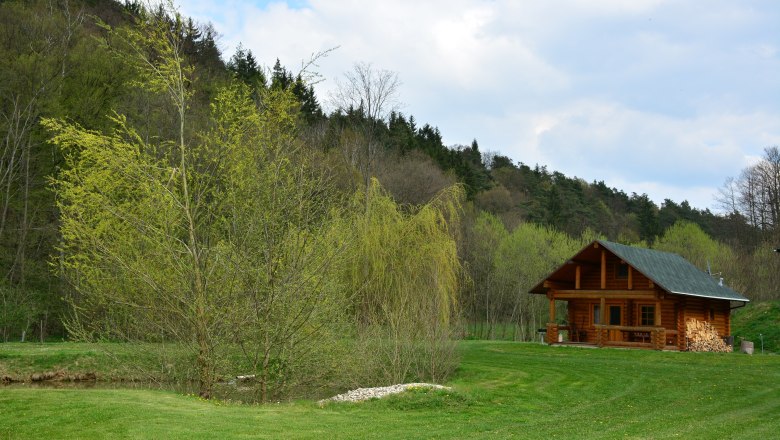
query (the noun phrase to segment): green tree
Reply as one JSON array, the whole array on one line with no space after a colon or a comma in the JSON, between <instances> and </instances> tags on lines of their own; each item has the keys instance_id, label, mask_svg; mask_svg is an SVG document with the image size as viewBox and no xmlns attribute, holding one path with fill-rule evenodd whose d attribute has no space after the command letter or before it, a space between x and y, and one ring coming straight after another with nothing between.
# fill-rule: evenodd
<instances>
[{"instance_id":1,"label":"green tree","mask_svg":"<svg viewBox=\"0 0 780 440\"><path fill-rule=\"evenodd\" d=\"M688 221L680 220L670 227L656 241L653 247L659 250L676 253L682 256L702 270L706 270L708 264L717 271L719 267L734 259L733 251L727 246L717 242L708 235L696 224Z\"/></svg>"},{"instance_id":2,"label":"green tree","mask_svg":"<svg viewBox=\"0 0 780 440\"><path fill-rule=\"evenodd\" d=\"M506 321L516 326L521 340L531 340L535 335L535 331L547 321L548 305L546 298L528 293L531 288L584 246L583 240L572 238L566 234L552 229L524 222L516 228L496 250L495 259L496 270L499 281L511 295L505 311Z\"/></svg>"},{"instance_id":3,"label":"green tree","mask_svg":"<svg viewBox=\"0 0 780 440\"><path fill-rule=\"evenodd\" d=\"M300 74L296 76L295 81L292 86L292 92L300 103L300 111L303 118L309 125L311 125L325 117L318 102L312 85L307 85L303 78L303 75Z\"/></svg>"},{"instance_id":4,"label":"green tree","mask_svg":"<svg viewBox=\"0 0 780 440\"><path fill-rule=\"evenodd\" d=\"M46 176L57 166L57 157L46 142L46 134L37 123L42 116L59 113L64 106L60 97L71 70L70 54L83 38L81 26L84 15L68 9L68 4L60 5L42 1L20 2L0 2L0 288L3 292L0 314L4 316L2 327L4 338L21 335L23 339L37 320L40 340L45 337L47 316L61 311L58 281L51 276L46 263L47 256L56 240L55 213L52 194L46 190Z\"/></svg>"},{"instance_id":5,"label":"green tree","mask_svg":"<svg viewBox=\"0 0 780 440\"><path fill-rule=\"evenodd\" d=\"M383 192L376 179L372 179L368 197L358 192L353 203L353 216L349 224L340 227L350 244L349 254L354 258L345 275L351 291L355 293L354 308L358 325L358 339L373 349L374 367L382 381L400 382L414 377L441 380L451 373L456 365L454 340L457 318L459 314L457 297L461 276L461 272L454 235L459 217L462 190L458 185L448 188L432 201L407 213Z\"/></svg>"},{"instance_id":6,"label":"green tree","mask_svg":"<svg viewBox=\"0 0 780 440\"><path fill-rule=\"evenodd\" d=\"M280 60L277 58L272 70L271 83L270 88L278 90L285 90L289 88L293 83L293 77L291 73L287 71L287 69L281 65Z\"/></svg>"},{"instance_id":7,"label":"green tree","mask_svg":"<svg viewBox=\"0 0 780 440\"><path fill-rule=\"evenodd\" d=\"M636 215L639 226L639 235L640 239L649 243L653 242L659 233L658 228L657 207L649 198L646 194L638 195L634 193L631 198L632 210Z\"/></svg>"},{"instance_id":8,"label":"green tree","mask_svg":"<svg viewBox=\"0 0 780 440\"><path fill-rule=\"evenodd\" d=\"M382 131L386 130L385 121L399 105L397 93L401 83L396 72L376 69L369 63L356 63L351 71L345 73L343 81L338 82L335 90L330 98L337 111L345 113L356 113L354 132L358 135L350 138L355 142L342 143L342 148L352 164L362 174L365 197L369 197L371 180L375 175L376 161L380 152Z\"/></svg>"},{"instance_id":9,"label":"green tree","mask_svg":"<svg viewBox=\"0 0 780 440\"><path fill-rule=\"evenodd\" d=\"M761 301L767 300L774 301L780 300L780 292L777 287L780 285L780 257L775 250L779 247L777 241L766 241L755 248L752 254L746 256L741 254L738 261L744 269L743 275L740 280L744 291L749 295L749 298ZM733 284L729 281L729 285Z\"/></svg>"},{"instance_id":10,"label":"green tree","mask_svg":"<svg viewBox=\"0 0 780 440\"><path fill-rule=\"evenodd\" d=\"M182 54L181 33L167 21L151 16L136 27L110 31L127 44L138 75L137 86L165 95L178 116L179 129L175 140L148 142L120 116L114 116L114 130L104 134L53 118L44 122L66 158L66 166L54 181L62 219L61 269L78 291L69 328L74 337L173 342L185 347L194 357L200 395L210 398L216 378L237 368L229 355L234 343L241 347L250 369L257 375L261 400L300 377L300 354L312 351L323 325L337 321L331 312L344 310L335 284L326 274L337 255L325 234L333 206L327 186L297 152L298 102L289 90L274 90L264 95L262 112L252 103L247 86L236 84L220 92L213 102L208 127L196 136L188 136L188 104L193 92L190 77L194 72Z\"/></svg>"},{"instance_id":11,"label":"green tree","mask_svg":"<svg viewBox=\"0 0 780 440\"><path fill-rule=\"evenodd\" d=\"M249 86L255 97L259 98L259 92L267 87L267 82L266 77L262 69L258 64L251 50L243 48L240 44L235 53L228 62L227 67L237 78Z\"/></svg>"},{"instance_id":12,"label":"green tree","mask_svg":"<svg viewBox=\"0 0 780 440\"><path fill-rule=\"evenodd\" d=\"M464 256L472 283L467 294L468 306L466 310L469 315L472 328L477 337L491 339L496 336L497 325L503 323L506 317L503 312L505 308L504 299L505 290L499 284L495 258L497 249L505 242L509 234L506 228L500 220L492 214L482 211L478 215L473 224L464 234Z\"/></svg>"},{"instance_id":13,"label":"green tree","mask_svg":"<svg viewBox=\"0 0 780 440\"><path fill-rule=\"evenodd\" d=\"M348 329L346 288L335 275L343 265L345 254L335 225L341 217L341 199L334 189L332 181L311 164L296 136L299 119L299 103L290 90L270 90L263 94L264 109L260 113L248 98L249 88L237 86L221 93L214 105L214 127L207 137L209 144L228 151L217 172L222 181L216 194L222 214L221 245L228 253L230 286L238 293L238 307L229 307L234 315L228 320L233 328L233 339L241 348L251 373L258 377L260 400L265 401L272 395L277 397L302 384L312 386L335 372L327 366L335 360L330 356Z\"/></svg>"},{"instance_id":14,"label":"green tree","mask_svg":"<svg viewBox=\"0 0 780 440\"><path fill-rule=\"evenodd\" d=\"M688 221L680 220L666 230L653 245L654 249L675 253L685 258L703 271L711 270L714 279L725 278L726 282L733 288L743 291L747 286L745 282L743 273L744 267L740 263L734 251L728 246L713 239L696 224Z\"/></svg>"},{"instance_id":15,"label":"green tree","mask_svg":"<svg viewBox=\"0 0 780 440\"><path fill-rule=\"evenodd\" d=\"M473 291L467 291L466 296L469 305L466 309L475 336L480 338L532 340L537 329L547 321L548 303L546 299L527 293L531 288L587 243L603 237L587 227L579 238L573 238L567 234L551 228L530 223L521 223L510 232L498 218L486 212L481 212L470 229L465 233L464 256L473 284Z\"/></svg>"}]
</instances>

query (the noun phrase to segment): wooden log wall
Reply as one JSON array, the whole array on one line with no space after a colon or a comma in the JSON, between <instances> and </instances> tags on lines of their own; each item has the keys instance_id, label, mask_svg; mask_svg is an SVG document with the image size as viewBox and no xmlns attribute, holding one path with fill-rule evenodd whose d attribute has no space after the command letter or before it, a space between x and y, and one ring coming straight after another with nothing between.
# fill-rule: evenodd
<instances>
[{"instance_id":1,"label":"wooden log wall","mask_svg":"<svg viewBox=\"0 0 780 440\"><path fill-rule=\"evenodd\" d=\"M651 344L653 349L658 350L663 350L666 345L666 333L664 329L658 329L651 332Z\"/></svg>"},{"instance_id":2,"label":"wooden log wall","mask_svg":"<svg viewBox=\"0 0 780 440\"><path fill-rule=\"evenodd\" d=\"M720 336L726 336L730 335L730 305L728 301L691 297L687 297L685 305L685 320L692 319L709 322L717 331Z\"/></svg>"},{"instance_id":3,"label":"wooden log wall","mask_svg":"<svg viewBox=\"0 0 780 440\"><path fill-rule=\"evenodd\" d=\"M669 330L677 330L676 336L673 332L666 332L664 341L665 345L677 346L681 351L686 349L685 341L686 321L693 318L711 323L722 337L730 334L730 310L728 301L711 300L700 298L666 294L661 304L661 325ZM597 331L593 326L593 306L600 304L599 300L587 299L589 300L568 300L568 324L573 324L583 337L579 338L579 342L597 343L598 339ZM636 300L607 299L606 306L619 305L623 307L622 325L631 326L641 326L641 305L656 306L656 301Z\"/></svg>"},{"instance_id":4,"label":"wooden log wall","mask_svg":"<svg viewBox=\"0 0 780 440\"><path fill-rule=\"evenodd\" d=\"M627 276L620 278L617 277L617 266L621 264L621 260L607 252L606 259L606 289L611 290L621 290L629 288L629 280ZM601 288L601 273L600 264L582 266L580 288L584 290L593 290ZM631 277L632 285L633 290L647 290L651 285L650 280L645 276L634 270Z\"/></svg>"},{"instance_id":5,"label":"wooden log wall","mask_svg":"<svg viewBox=\"0 0 780 440\"><path fill-rule=\"evenodd\" d=\"M574 325L583 335L584 337L582 342L589 341L596 342L596 333L593 327L591 313L592 304L596 304L599 302L571 300L572 301L568 301L569 317L569 323Z\"/></svg>"}]
</instances>

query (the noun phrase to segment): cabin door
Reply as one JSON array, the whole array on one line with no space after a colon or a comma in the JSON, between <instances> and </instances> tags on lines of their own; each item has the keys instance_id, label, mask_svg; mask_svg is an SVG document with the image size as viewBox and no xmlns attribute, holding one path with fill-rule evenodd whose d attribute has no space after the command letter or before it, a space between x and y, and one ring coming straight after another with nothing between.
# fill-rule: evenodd
<instances>
[{"instance_id":1,"label":"cabin door","mask_svg":"<svg viewBox=\"0 0 780 440\"><path fill-rule=\"evenodd\" d=\"M622 305L610 305L608 308L608 321L609 325L622 325ZM623 332L619 330L609 330L609 341L623 341Z\"/></svg>"}]
</instances>

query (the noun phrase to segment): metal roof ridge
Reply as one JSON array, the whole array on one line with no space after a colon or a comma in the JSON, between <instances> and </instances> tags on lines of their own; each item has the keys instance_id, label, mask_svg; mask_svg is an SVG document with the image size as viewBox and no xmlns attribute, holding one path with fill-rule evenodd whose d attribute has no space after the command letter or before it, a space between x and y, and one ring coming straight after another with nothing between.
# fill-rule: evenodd
<instances>
[{"instance_id":1,"label":"metal roof ridge","mask_svg":"<svg viewBox=\"0 0 780 440\"><path fill-rule=\"evenodd\" d=\"M705 295L687 292L670 291L670 293L680 295L698 297L703 298L720 299L732 301L745 302L750 302L750 300L742 295L735 291L736 294L740 296L745 299L739 299L726 297L722 297L709 295Z\"/></svg>"}]
</instances>

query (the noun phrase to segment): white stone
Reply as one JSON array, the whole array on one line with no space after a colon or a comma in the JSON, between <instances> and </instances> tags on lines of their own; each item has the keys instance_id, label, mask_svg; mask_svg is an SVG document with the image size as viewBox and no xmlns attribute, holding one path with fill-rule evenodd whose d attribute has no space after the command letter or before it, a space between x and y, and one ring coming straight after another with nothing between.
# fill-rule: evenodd
<instances>
[{"instance_id":1,"label":"white stone","mask_svg":"<svg viewBox=\"0 0 780 440\"><path fill-rule=\"evenodd\" d=\"M391 394L397 394L412 388L428 388L449 390L452 388L441 385L426 383L408 383L406 384L398 384L384 387L364 388L355 389L342 394L337 395L327 399L320 400L318 403L322 405L327 402L331 401L338 402L354 402L376 398L381 398Z\"/></svg>"}]
</instances>

